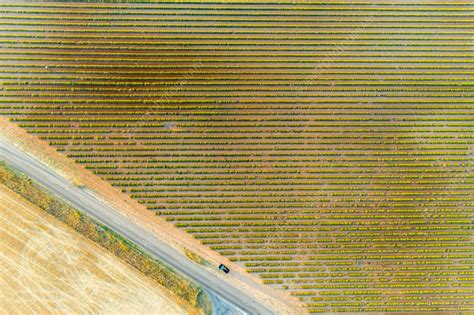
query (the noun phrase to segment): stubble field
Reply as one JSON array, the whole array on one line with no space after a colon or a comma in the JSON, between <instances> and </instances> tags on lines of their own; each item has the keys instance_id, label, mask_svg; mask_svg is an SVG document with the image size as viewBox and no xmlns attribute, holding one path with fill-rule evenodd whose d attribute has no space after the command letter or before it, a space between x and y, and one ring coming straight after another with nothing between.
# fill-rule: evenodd
<instances>
[{"instance_id":1,"label":"stubble field","mask_svg":"<svg viewBox=\"0 0 474 315\"><path fill-rule=\"evenodd\" d=\"M171 294L131 267L120 261L110 253L79 234L7 188L0 183L0 301L0 314L7 314L169 314L188 314L187 308L177 303Z\"/></svg>"}]
</instances>

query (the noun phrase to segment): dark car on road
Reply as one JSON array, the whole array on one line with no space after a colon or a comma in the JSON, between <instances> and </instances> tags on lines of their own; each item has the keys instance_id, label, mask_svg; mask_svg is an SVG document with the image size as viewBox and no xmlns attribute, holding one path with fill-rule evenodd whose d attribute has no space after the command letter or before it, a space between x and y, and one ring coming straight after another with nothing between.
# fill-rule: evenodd
<instances>
[{"instance_id":1,"label":"dark car on road","mask_svg":"<svg viewBox=\"0 0 474 315\"><path fill-rule=\"evenodd\" d=\"M230 269L225 266L226 265L220 264L218 268L226 273L229 273Z\"/></svg>"}]
</instances>

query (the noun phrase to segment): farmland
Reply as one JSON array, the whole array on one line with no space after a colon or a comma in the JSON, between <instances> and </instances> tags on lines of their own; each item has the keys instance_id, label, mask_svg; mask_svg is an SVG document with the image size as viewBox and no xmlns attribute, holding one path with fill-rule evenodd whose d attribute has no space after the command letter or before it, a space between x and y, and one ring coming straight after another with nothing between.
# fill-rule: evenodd
<instances>
[{"instance_id":1,"label":"farmland","mask_svg":"<svg viewBox=\"0 0 474 315\"><path fill-rule=\"evenodd\" d=\"M0 312L5 314L46 313L66 313L70 314L93 313L114 314L136 312L176 314L189 314L190 307L178 304L176 299L169 292L126 264L120 261L112 254L78 234L68 226L64 225L51 216L45 214L43 210L30 203L0 183L0 247L2 255L0 260L2 285Z\"/></svg>"},{"instance_id":2,"label":"farmland","mask_svg":"<svg viewBox=\"0 0 474 315\"><path fill-rule=\"evenodd\" d=\"M0 113L88 168L202 242L261 277L266 284L288 291L303 301L310 312L474 311L472 235L473 177L473 7L469 2L343 2L272 3L234 2L227 3L167 2L158 4L54 3L5 2L0 3Z\"/></svg>"}]
</instances>

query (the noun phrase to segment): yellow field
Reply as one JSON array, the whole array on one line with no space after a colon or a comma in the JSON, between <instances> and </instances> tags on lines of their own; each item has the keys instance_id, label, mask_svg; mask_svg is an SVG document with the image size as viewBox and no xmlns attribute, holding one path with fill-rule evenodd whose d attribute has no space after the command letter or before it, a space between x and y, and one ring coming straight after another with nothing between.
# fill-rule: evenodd
<instances>
[{"instance_id":1,"label":"yellow field","mask_svg":"<svg viewBox=\"0 0 474 315\"><path fill-rule=\"evenodd\" d=\"M168 292L97 245L81 236L74 231L0 184L0 314L156 314L188 314L186 307L178 304Z\"/></svg>"}]
</instances>

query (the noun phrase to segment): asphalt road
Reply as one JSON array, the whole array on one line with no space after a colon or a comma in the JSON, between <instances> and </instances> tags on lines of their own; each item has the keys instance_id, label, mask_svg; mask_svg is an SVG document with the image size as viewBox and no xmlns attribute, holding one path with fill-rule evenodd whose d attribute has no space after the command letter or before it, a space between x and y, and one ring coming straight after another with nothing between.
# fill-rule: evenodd
<instances>
[{"instance_id":1,"label":"asphalt road","mask_svg":"<svg viewBox=\"0 0 474 315\"><path fill-rule=\"evenodd\" d=\"M220 309L219 304L216 300L222 299L246 313L251 314L275 314L272 310L261 304L251 296L229 283L221 280L207 270L192 262L181 253L141 227L135 224L85 190L73 185L45 165L6 141L0 138L0 158L38 182L42 184L45 188L79 210L84 212L135 243L157 259L164 262L180 273L198 283L210 293L215 306L215 314L220 315L224 313L228 313L228 309Z\"/></svg>"}]
</instances>

